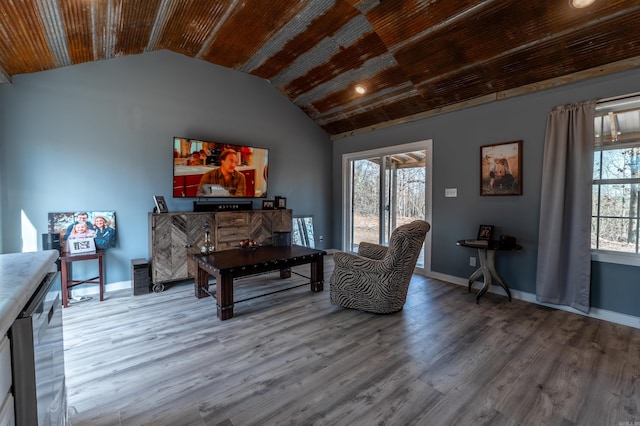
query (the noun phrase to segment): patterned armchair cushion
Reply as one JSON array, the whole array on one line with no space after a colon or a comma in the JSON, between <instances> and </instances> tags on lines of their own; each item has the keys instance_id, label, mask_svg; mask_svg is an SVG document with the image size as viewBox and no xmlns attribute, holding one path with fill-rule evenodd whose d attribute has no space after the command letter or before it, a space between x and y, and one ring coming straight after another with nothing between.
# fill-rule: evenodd
<instances>
[{"instance_id":1,"label":"patterned armchair cushion","mask_svg":"<svg viewBox=\"0 0 640 426\"><path fill-rule=\"evenodd\" d=\"M410 223L396 228L391 235L389 247L382 246L370 243L360 243L358 254L339 252L334 254L335 268L330 280L330 302L344 307L377 313L391 313L401 310L406 300L409 284L426 235L430 228L429 222L417 220Z\"/></svg>"}]
</instances>

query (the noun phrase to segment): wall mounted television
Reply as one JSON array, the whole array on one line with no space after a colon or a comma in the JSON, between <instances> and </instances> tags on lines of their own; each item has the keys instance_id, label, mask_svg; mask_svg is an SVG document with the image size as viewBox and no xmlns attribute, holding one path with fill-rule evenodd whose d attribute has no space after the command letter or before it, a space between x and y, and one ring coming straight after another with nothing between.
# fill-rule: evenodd
<instances>
[{"instance_id":1,"label":"wall mounted television","mask_svg":"<svg viewBox=\"0 0 640 426\"><path fill-rule=\"evenodd\" d=\"M173 137L173 196L181 198L225 198L229 197L262 198L267 197L268 155L268 149L254 147L246 145L237 145L179 137Z\"/></svg>"}]
</instances>

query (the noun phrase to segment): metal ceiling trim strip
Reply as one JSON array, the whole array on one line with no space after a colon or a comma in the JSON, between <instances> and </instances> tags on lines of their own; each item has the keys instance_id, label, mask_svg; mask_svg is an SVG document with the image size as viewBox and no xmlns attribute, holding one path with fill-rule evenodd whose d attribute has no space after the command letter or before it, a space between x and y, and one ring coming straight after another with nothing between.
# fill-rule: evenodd
<instances>
[{"instance_id":1,"label":"metal ceiling trim strip","mask_svg":"<svg viewBox=\"0 0 640 426\"><path fill-rule=\"evenodd\" d=\"M111 59L115 57L115 47L117 42L118 28L117 29L118 24L122 19L122 1L117 1L114 6L114 0L109 0L107 6L107 18L105 40L104 50L105 58Z\"/></svg>"},{"instance_id":2,"label":"metal ceiling trim strip","mask_svg":"<svg viewBox=\"0 0 640 426\"><path fill-rule=\"evenodd\" d=\"M456 23L485 8L500 0L486 0L456 14L443 21L412 36L395 45L388 47L389 51L393 53L398 51L410 44L413 44L421 40L426 39L428 35L448 26Z\"/></svg>"},{"instance_id":3,"label":"metal ceiling trim strip","mask_svg":"<svg viewBox=\"0 0 640 426\"><path fill-rule=\"evenodd\" d=\"M233 0L233 1L227 9L227 10L224 14L220 19L204 42L203 42L202 46L195 56L195 58L201 59L203 55L207 52L211 45L215 37L222 26L228 19L231 14L235 9L238 3L238 0Z\"/></svg>"},{"instance_id":4,"label":"metal ceiling trim strip","mask_svg":"<svg viewBox=\"0 0 640 426\"><path fill-rule=\"evenodd\" d=\"M11 77L0 65L0 84L5 83L11 83L12 81Z\"/></svg>"},{"instance_id":5,"label":"metal ceiling trim strip","mask_svg":"<svg viewBox=\"0 0 640 426\"><path fill-rule=\"evenodd\" d=\"M335 0L314 0L293 19L286 24L242 66L240 70L244 72L250 73L264 64L264 62L283 49L286 43L305 31L313 21L331 9L335 4Z\"/></svg>"},{"instance_id":6,"label":"metal ceiling trim strip","mask_svg":"<svg viewBox=\"0 0 640 426\"><path fill-rule=\"evenodd\" d=\"M62 67L72 65L68 47L66 34L60 13L57 0L37 0L36 4L42 21L45 27L47 44L58 67Z\"/></svg>"},{"instance_id":7,"label":"metal ceiling trim strip","mask_svg":"<svg viewBox=\"0 0 640 426\"><path fill-rule=\"evenodd\" d=\"M90 6L91 28L92 49L93 55L93 60L99 60L98 43L96 32L96 6L95 2L91 2Z\"/></svg>"},{"instance_id":8,"label":"metal ceiling trim strip","mask_svg":"<svg viewBox=\"0 0 640 426\"><path fill-rule=\"evenodd\" d=\"M163 32L172 14L173 9L177 7L177 3L172 0L163 0L158 8L156 17L145 51L154 51L158 40Z\"/></svg>"},{"instance_id":9,"label":"metal ceiling trim strip","mask_svg":"<svg viewBox=\"0 0 640 426\"><path fill-rule=\"evenodd\" d=\"M362 15L358 15L341 28L339 32L335 33L333 37L327 37L317 44L315 48L298 57L292 65L273 78L272 81L276 86L282 86L298 77L303 76L312 69L323 63L323 58L328 60L341 51L342 47L350 46L355 43L365 34L373 31L373 28L367 19Z\"/></svg>"}]
</instances>

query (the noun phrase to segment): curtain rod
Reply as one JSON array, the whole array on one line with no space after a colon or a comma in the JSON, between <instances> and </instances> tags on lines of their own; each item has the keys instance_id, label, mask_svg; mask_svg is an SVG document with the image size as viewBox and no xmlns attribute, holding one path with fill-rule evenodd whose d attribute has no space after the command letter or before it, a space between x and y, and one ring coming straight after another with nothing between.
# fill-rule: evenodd
<instances>
[{"instance_id":1,"label":"curtain rod","mask_svg":"<svg viewBox=\"0 0 640 426\"><path fill-rule=\"evenodd\" d=\"M596 112L600 113L604 113L618 111L631 108L632 109L640 109L640 92L636 93L622 96L606 98L597 101L595 108Z\"/></svg>"},{"instance_id":2,"label":"curtain rod","mask_svg":"<svg viewBox=\"0 0 640 426\"><path fill-rule=\"evenodd\" d=\"M640 96L640 92L636 92L636 93L613 97L607 98L603 98L598 100L597 103L604 103L623 100Z\"/></svg>"}]
</instances>

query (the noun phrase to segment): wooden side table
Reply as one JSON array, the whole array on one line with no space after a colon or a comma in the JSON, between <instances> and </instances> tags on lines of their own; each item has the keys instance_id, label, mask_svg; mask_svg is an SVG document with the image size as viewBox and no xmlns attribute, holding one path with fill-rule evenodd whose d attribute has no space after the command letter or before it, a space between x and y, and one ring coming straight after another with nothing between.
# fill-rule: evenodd
<instances>
[{"instance_id":1,"label":"wooden side table","mask_svg":"<svg viewBox=\"0 0 640 426\"><path fill-rule=\"evenodd\" d=\"M60 257L61 267L62 299L64 308L68 307L68 301L71 289L77 285L86 284L99 284L99 291L100 301L104 301L104 263L103 259L105 254L105 250L99 250L94 253L87 253L73 254L65 253ZM72 263L78 261L86 261L89 260L98 260L98 276L84 280L73 280Z\"/></svg>"},{"instance_id":2,"label":"wooden side table","mask_svg":"<svg viewBox=\"0 0 640 426\"><path fill-rule=\"evenodd\" d=\"M509 302L511 300L511 294L509 289L504 280L500 277L495 268L495 251L514 251L522 249L522 245L518 244L507 247L501 245L496 241L487 241L486 245L476 243L471 240L458 240L457 245L478 250L478 255L481 266L469 277L468 291L471 291L472 284L481 276L483 277L483 285L476 297L476 303L479 303L479 298L488 291L494 280L504 289L507 294Z\"/></svg>"}]
</instances>

